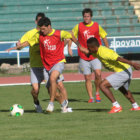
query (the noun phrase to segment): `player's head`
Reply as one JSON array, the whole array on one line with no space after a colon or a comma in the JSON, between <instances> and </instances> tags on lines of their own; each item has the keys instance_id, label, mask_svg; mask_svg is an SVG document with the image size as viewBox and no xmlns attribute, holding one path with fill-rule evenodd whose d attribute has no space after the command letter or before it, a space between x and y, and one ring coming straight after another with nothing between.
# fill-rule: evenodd
<instances>
[{"instance_id":1,"label":"player's head","mask_svg":"<svg viewBox=\"0 0 140 140\"><path fill-rule=\"evenodd\" d=\"M38 22L40 19L45 17L45 14L43 13L37 13L35 21L36 24L38 24Z\"/></svg>"},{"instance_id":2,"label":"player's head","mask_svg":"<svg viewBox=\"0 0 140 140\"><path fill-rule=\"evenodd\" d=\"M98 48L100 45L97 39L92 37L88 39L87 42L87 46L90 53L96 53L98 49Z\"/></svg>"},{"instance_id":3,"label":"player's head","mask_svg":"<svg viewBox=\"0 0 140 140\"><path fill-rule=\"evenodd\" d=\"M41 33L44 35L46 35L50 33L52 28L51 27L51 22L49 18L47 17L43 17L45 18L41 18L38 22L38 25L40 28Z\"/></svg>"},{"instance_id":4,"label":"player's head","mask_svg":"<svg viewBox=\"0 0 140 140\"><path fill-rule=\"evenodd\" d=\"M82 11L83 19L85 24L90 24L92 20L92 10L90 8L86 8Z\"/></svg>"}]
</instances>

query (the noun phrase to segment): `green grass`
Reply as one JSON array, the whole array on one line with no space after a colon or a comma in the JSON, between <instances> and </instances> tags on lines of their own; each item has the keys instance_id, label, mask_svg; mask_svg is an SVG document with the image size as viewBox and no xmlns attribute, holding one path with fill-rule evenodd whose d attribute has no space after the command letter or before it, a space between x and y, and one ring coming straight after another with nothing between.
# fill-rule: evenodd
<instances>
[{"instance_id":1,"label":"green grass","mask_svg":"<svg viewBox=\"0 0 140 140\"><path fill-rule=\"evenodd\" d=\"M65 86L68 92L69 98L69 106L72 107L74 112L65 114L60 113L60 105L55 101L55 108L54 112L50 114L46 114L42 113L41 114L35 113L31 95L30 96L30 92L31 86L14 86L0 87L0 133L0 140L139 140L140 116L140 111L131 112L129 109L131 108L131 104L123 97L123 95L118 92L113 90L114 95L123 108L123 112L115 114L110 114L106 113L110 110L111 105L110 101L101 93L102 101L100 104L95 103L87 104L88 97L85 88L84 83L66 83ZM17 103L20 104L24 107L25 112L23 116L19 117L13 117L8 114L10 114L9 110L12 105ZM140 80L133 80L131 84L130 89L132 91L135 98L140 105L140 88L139 86ZM44 85L41 85L40 95L39 96L40 102L44 110L48 104L49 97L45 88Z\"/></svg>"}]
</instances>

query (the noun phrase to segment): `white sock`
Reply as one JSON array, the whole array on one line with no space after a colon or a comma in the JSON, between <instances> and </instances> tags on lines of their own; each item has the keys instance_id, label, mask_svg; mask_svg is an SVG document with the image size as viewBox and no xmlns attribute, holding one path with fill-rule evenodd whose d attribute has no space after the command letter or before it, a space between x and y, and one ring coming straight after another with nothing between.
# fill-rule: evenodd
<instances>
[{"instance_id":1,"label":"white sock","mask_svg":"<svg viewBox=\"0 0 140 140\"><path fill-rule=\"evenodd\" d=\"M53 102L50 101L49 104L54 105Z\"/></svg>"},{"instance_id":2,"label":"white sock","mask_svg":"<svg viewBox=\"0 0 140 140\"><path fill-rule=\"evenodd\" d=\"M116 101L113 103L111 104L116 107L120 107L120 104Z\"/></svg>"},{"instance_id":3,"label":"white sock","mask_svg":"<svg viewBox=\"0 0 140 140\"><path fill-rule=\"evenodd\" d=\"M136 102L132 104L133 108L138 108L139 106Z\"/></svg>"}]
</instances>

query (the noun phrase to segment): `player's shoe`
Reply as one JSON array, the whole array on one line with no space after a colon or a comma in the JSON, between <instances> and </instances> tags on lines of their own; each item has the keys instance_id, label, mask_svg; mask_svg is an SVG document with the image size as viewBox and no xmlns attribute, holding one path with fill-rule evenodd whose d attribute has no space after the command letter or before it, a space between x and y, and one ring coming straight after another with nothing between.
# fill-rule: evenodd
<instances>
[{"instance_id":1,"label":"player's shoe","mask_svg":"<svg viewBox=\"0 0 140 140\"><path fill-rule=\"evenodd\" d=\"M38 113L42 113L43 111L42 112L42 107L39 105L34 104L36 112Z\"/></svg>"},{"instance_id":2,"label":"player's shoe","mask_svg":"<svg viewBox=\"0 0 140 140\"><path fill-rule=\"evenodd\" d=\"M94 98L90 98L88 101L88 103L94 103Z\"/></svg>"},{"instance_id":3,"label":"player's shoe","mask_svg":"<svg viewBox=\"0 0 140 140\"><path fill-rule=\"evenodd\" d=\"M111 111L107 113L111 114L112 113L117 113L122 111L122 107L121 106L119 107L113 106L111 110L109 110Z\"/></svg>"},{"instance_id":4,"label":"player's shoe","mask_svg":"<svg viewBox=\"0 0 140 140\"><path fill-rule=\"evenodd\" d=\"M53 112L54 108L54 105L49 103L48 107L46 108L46 112L51 112L49 113Z\"/></svg>"},{"instance_id":5,"label":"player's shoe","mask_svg":"<svg viewBox=\"0 0 140 140\"><path fill-rule=\"evenodd\" d=\"M136 107L138 108L132 108L129 110L134 111L139 111L140 109L140 107Z\"/></svg>"},{"instance_id":6,"label":"player's shoe","mask_svg":"<svg viewBox=\"0 0 140 140\"><path fill-rule=\"evenodd\" d=\"M61 109L61 113L64 113L73 112L72 109L73 108L67 107L62 107Z\"/></svg>"},{"instance_id":7,"label":"player's shoe","mask_svg":"<svg viewBox=\"0 0 140 140\"><path fill-rule=\"evenodd\" d=\"M68 100L65 100L63 103L63 105L61 105L61 112L64 113L73 112L72 109L73 108L68 107Z\"/></svg>"},{"instance_id":8,"label":"player's shoe","mask_svg":"<svg viewBox=\"0 0 140 140\"><path fill-rule=\"evenodd\" d=\"M96 95L96 103L100 103L101 101L100 95L98 95L100 94Z\"/></svg>"}]
</instances>

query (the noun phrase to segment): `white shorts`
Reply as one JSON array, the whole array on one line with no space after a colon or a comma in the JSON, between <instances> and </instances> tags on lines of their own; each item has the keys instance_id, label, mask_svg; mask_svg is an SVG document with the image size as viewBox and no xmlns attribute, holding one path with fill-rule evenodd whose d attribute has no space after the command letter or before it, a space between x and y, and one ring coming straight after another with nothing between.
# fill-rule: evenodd
<instances>
[{"instance_id":1,"label":"white shorts","mask_svg":"<svg viewBox=\"0 0 140 140\"><path fill-rule=\"evenodd\" d=\"M79 63L79 67L80 73L85 74L83 75L88 75L92 73L92 70L97 70L97 69L101 70L102 66L100 61L98 61L100 60L96 58L96 59L89 61L84 60L80 58Z\"/></svg>"},{"instance_id":2,"label":"white shorts","mask_svg":"<svg viewBox=\"0 0 140 140\"><path fill-rule=\"evenodd\" d=\"M112 87L116 90L123 86L127 91L128 89L131 81L132 75L132 71L131 67L123 71L114 73L114 74L109 75L111 76L106 77L106 80L110 83Z\"/></svg>"},{"instance_id":3,"label":"white shorts","mask_svg":"<svg viewBox=\"0 0 140 140\"><path fill-rule=\"evenodd\" d=\"M49 70L44 69L45 76L44 79L45 77L46 87L49 87L50 85L49 79L50 77L51 72L55 70L59 71L60 74L57 80L57 82L64 81L64 75L63 77L62 73L64 69L64 63L62 62L60 62L56 64L50 69L52 70L47 71Z\"/></svg>"}]
</instances>

